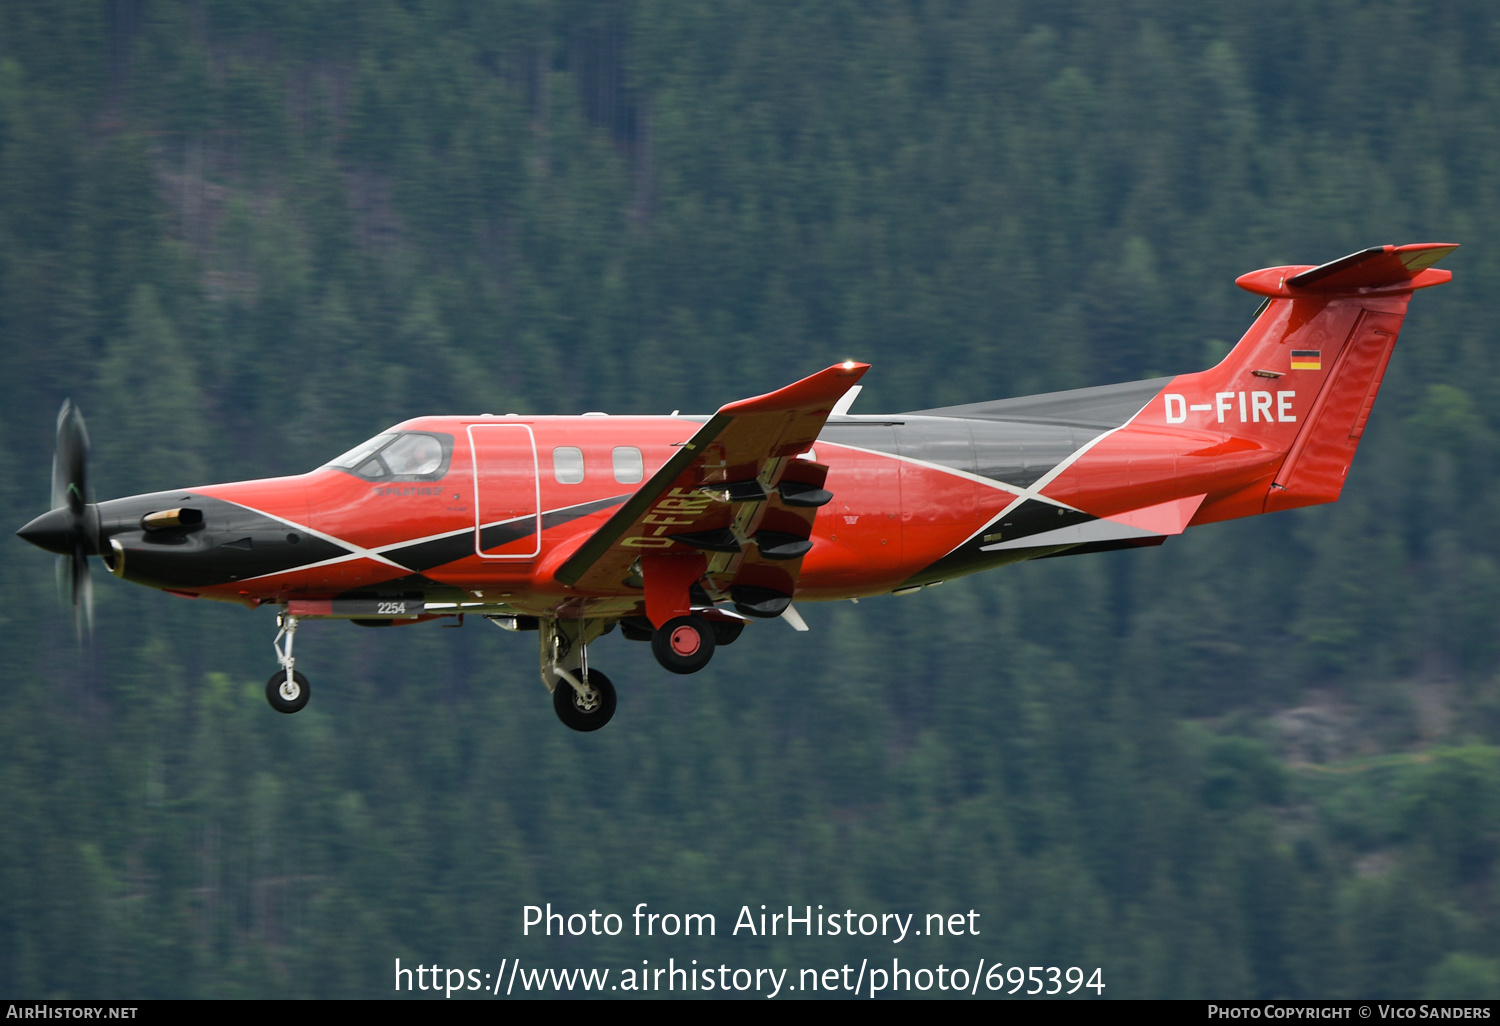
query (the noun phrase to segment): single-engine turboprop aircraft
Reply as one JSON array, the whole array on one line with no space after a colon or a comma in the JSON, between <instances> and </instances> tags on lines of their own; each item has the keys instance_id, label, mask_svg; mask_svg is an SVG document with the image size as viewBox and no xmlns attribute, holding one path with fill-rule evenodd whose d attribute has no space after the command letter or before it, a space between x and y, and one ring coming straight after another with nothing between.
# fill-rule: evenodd
<instances>
[{"instance_id":1,"label":"single-engine turboprop aircraft","mask_svg":"<svg viewBox=\"0 0 1500 1026\"><path fill-rule=\"evenodd\" d=\"M304 475L87 501L87 433L76 407L62 404L53 474L53 509L20 528L20 537L70 559L75 621L90 615L88 556L98 555L115 576L180 595L278 607L277 668L267 685L267 700L280 713L298 712L309 699L309 682L295 667L293 644L300 621L325 617L380 627L477 614L509 630L538 632L542 678L565 725L584 732L603 726L616 710L616 689L589 660L590 643L617 626L627 639L649 642L662 667L682 675L699 670L751 620L780 617L806 629L791 603L905 593L980 570L1040 557L1155 545L1191 526L1336 500L1369 416L1412 292L1452 279L1432 266L1457 246L1431 243L1367 249L1319 266L1281 266L1245 274L1236 283L1265 299L1245 336L1216 367L1192 374L886 416L848 415L865 364L845 361L766 395L730 403L711 416L444 416L407 420Z\"/></svg>"}]
</instances>

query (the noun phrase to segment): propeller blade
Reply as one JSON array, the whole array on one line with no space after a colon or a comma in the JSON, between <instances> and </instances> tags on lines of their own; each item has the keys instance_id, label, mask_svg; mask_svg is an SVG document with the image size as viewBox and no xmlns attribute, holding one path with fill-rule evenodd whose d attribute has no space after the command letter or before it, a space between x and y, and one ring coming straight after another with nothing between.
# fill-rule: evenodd
<instances>
[{"instance_id":1,"label":"propeller blade","mask_svg":"<svg viewBox=\"0 0 1500 1026\"><path fill-rule=\"evenodd\" d=\"M82 414L70 400L65 399L60 409L57 424L57 437L52 476L52 509L66 507L76 514L81 514L87 501L87 463L90 447L90 442Z\"/></svg>"},{"instance_id":2,"label":"propeller blade","mask_svg":"<svg viewBox=\"0 0 1500 1026\"><path fill-rule=\"evenodd\" d=\"M17 534L27 541L59 554L55 568L60 599L66 576L75 629L80 642L85 641L85 626L92 635L93 601L88 556L97 551L100 541L97 509L88 505L87 464L90 442L82 414L70 400L65 400L58 413L57 437L52 470L52 509L21 528Z\"/></svg>"},{"instance_id":3,"label":"propeller blade","mask_svg":"<svg viewBox=\"0 0 1500 1026\"><path fill-rule=\"evenodd\" d=\"M72 558L72 608L75 632L81 643L85 638L85 627L88 637L92 637L93 617L93 603L91 578L86 551L80 543Z\"/></svg>"}]
</instances>

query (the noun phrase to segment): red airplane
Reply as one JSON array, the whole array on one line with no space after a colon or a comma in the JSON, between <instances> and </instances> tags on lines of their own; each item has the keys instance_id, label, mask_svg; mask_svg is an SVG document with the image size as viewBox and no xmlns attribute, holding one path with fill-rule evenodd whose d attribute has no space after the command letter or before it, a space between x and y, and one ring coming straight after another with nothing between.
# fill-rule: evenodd
<instances>
[{"instance_id":1,"label":"red airplane","mask_svg":"<svg viewBox=\"0 0 1500 1026\"><path fill-rule=\"evenodd\" d=\"M278 607L277 669L266 686L269 703L283 714L303 709L310 690L292 655L295 631L305 619L347 619L364 626L389 626L476 614L510 630L539 632L541 676L565 725L584 732L604 726L616 708L615 688L589 660L590 644L617 626L628 640L649 641L660 664L674 673L695 673L753 619L781 617L806 630L792 603L907 593L976 571L1033 558L1155 545L1190 526L1337 500L1413 292L1452 279L1432 266L1457 246L1434 243L1367 249L1323 265L1275 267L1240 276L1237 285L1265 298L1245 336L1218 366L1198 373L887 416L848 415L865 363L842 362L769 394L730 403L711 416L423 417L401 423L307 474L87 502L83 417L66 401L59 416L52 509L17 532L25 540L70 558L75 618L90 611L87 556L98 555L115 576L187 597Z\"/></svg>"}]
</instances>

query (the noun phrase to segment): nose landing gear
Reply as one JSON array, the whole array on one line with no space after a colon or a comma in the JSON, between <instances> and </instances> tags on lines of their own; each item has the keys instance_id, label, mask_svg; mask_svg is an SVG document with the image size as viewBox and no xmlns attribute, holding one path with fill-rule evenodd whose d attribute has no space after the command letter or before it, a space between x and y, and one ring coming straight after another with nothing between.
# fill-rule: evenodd
<instances>
[{"instance_id":1,"label":"nose landing gear","mask_svg":"<svg viewBox=\"0 0 1500 1026\"><path fill-rule=\"evenodd\" d=\"M542 680L552 694L555 713L570 729L586 732L599 729L609 722L616 710L616 693L613 684L605 674L588 666L587 644L613 626L604 620L577 620L543 619L539 624Z\"/></svg>"},{"instance_id":2,"label":"nose landing gear","mask_svg":"<svg viewBox=\"0 0 1500 1026\"><path fill-rule=\"evenodd\" d=\"M281 669L274 673L267 682L266 696L271 707L279 713L288 714L296 713L305 707L310 697L310 686L306 676L295 670L295 660L293 654L294 637L299 623L298 618L287 613L277 615L279 630L273 644ZM283 648L282 638L286 640Z\"/></svg>"}]
</instances>

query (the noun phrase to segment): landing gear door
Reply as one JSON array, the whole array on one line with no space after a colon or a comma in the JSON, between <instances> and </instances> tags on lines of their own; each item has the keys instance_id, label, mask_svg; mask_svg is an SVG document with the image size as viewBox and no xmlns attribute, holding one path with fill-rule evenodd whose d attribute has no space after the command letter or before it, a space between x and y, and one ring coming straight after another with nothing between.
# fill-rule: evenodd
<instances>
[{"instance_id":1,"label":"landing gear door","mask_svg":"<svg viewBox=\"0 0 1500 1026\"><path fill-rule=\"evenodd\" d=\"M537 558L541 550L539 478L535 440L531 427L524 424L477 424L468 427L473 463L476 514L475 551L479 558L501 560L524 560Z\"/></svg>"}]
</instances>

